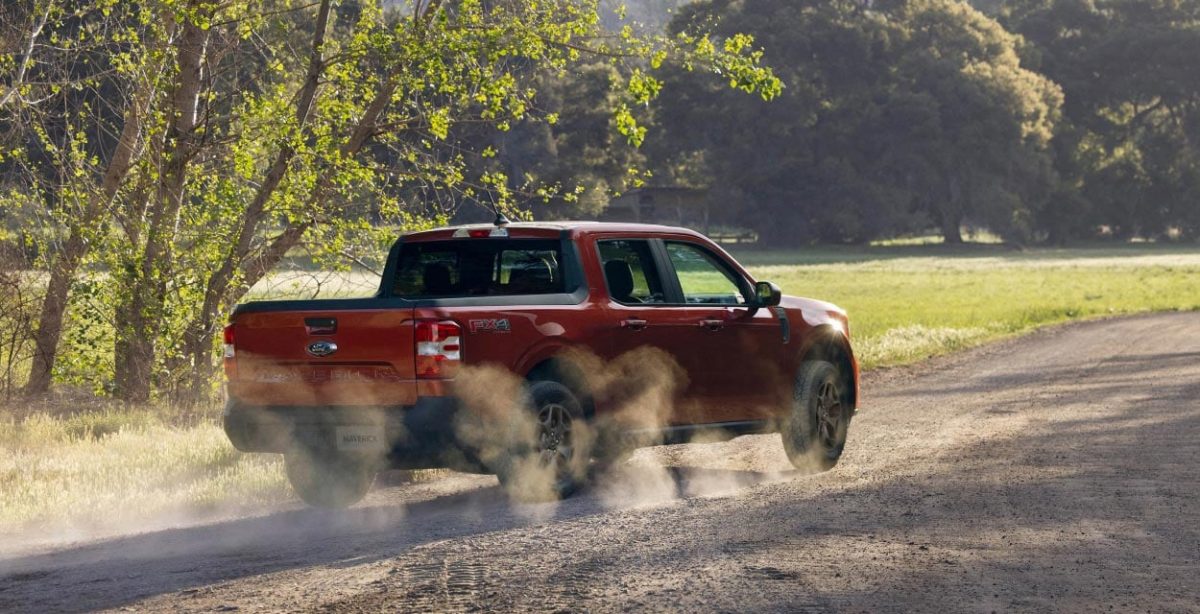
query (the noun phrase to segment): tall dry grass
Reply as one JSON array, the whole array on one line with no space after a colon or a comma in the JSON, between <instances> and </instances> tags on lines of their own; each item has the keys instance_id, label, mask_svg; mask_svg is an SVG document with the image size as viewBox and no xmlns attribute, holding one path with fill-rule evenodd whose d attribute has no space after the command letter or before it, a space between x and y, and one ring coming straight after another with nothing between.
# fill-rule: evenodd
<instances>
[{"instance_id":1,"label":"tall dry grass","mask_svg":"<svg viewBox=\"0 0 1200 614\"><path fill-rule=\"evenodd\" d=\"M122 409L110 406L93 411L43 407L33 409L11 405L0 408L0 542L19 542L24 538L68 538L79 535L100 535L229 514L291 499L279 458L266 455L243 455L232 448L217 422L209 416L177 421L163 409Z\"/></svg>"}]
</instances>

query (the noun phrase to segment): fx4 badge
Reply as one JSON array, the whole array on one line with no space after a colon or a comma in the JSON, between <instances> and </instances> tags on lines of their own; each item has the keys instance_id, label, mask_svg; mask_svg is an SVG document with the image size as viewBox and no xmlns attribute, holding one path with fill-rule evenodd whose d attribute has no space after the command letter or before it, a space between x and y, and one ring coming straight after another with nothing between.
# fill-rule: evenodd
<instances>
[{"instance_id":1,"label":"fx4 badge","mask_svg":"<svg viewBox=\"0 0 1200 614\"><path fill-rule=\"evenodd\" d=\"M310 344L306 348L308 353L317 357L324 357L334 354L338 349L337 344L331 341L318 341Z\"/></svg>"},{"instance_id":2,"label":"fx4 badge","mask_svg":"<svg viewBox=\"0 0 1200 614\"><path fill-rule=\"evenodd\" d=\"M469 328L471 333L480 332L486 332L507 333L511 331L509 320L505 318L500 319L475 319L469 320Z\"/></svg>"}]
</instances>

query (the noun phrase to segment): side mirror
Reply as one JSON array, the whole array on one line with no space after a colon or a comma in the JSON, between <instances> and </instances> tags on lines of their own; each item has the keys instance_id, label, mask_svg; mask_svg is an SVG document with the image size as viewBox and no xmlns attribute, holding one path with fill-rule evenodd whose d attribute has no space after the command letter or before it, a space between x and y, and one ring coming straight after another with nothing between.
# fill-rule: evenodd
<instances>
[{"instance_id":1,"label":"side mirror","mask_svg":"<svg viewBox=\"0 0 1200 614\"><path fill-rule=\"evenodd\" d=\"M771 307L779 305L782 295L781 289L774 283L767 281L761 281L756 283L755 288L755 307Z\"/></svg>"}]
</instances>

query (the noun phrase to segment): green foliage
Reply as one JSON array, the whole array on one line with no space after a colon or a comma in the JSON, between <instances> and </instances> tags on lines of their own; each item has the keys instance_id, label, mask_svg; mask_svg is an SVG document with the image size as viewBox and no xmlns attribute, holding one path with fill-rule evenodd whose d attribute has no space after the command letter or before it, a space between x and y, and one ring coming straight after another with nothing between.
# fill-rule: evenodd
<instances>
[{"instance_id":1,"label":"green foliage","mask_svg":"<svg viewBox=\"0 0 1200 614\"><path fill-rule=\"evenodd\" d=\"M1056 207L1047 210L1040 221L1057 241L1094 234L1101 225L1118 238L1140 237L1165 238L1172 229L1191 239L1200 236L1200 209L1195 204L1200 196L1200 149L1196 146L1200 121L1200 77L1194 69L1194 60L1200 52L1200 3L1117 0L1086 2L1075 0L1021 0L1007 3L1002 20L1030 43L1025 52L1039 69L1062 86L1066 94L1063 125L1055 136L1056 167L1064 179Z\"/></svg>"},{"instance_id":2,"label":"green foliage","mask_svg":"<svg viewBox=\"0 0 1200 614\"><path fill-rule=\"evenodd\" d=\"M747 220L767 242L864 241L933 223L943 225L954 240L965 218L1018 240L1029 237L1028 221L1044 200L1050 184L1046 148L1062 98L1055 84L1022 67L1017 51L1020 42L993 20L962 3L945 0L878 2L871 9L858 2L805 2L758 0L737 3L714 1L693 4L672 23L676 31L719 20L718 32L730 33L726 48L738 49L737 31L753 34L786 85L779 100L768 104L735 100L713 79L699 79L678 70L667 79L675 94L659 101L656 117L666 133L652 153L664 175L703 176L718 200L732 204L731 219Z\"/></svg>"},{"instance_id":3,"label":"green foliage","mask_svg":"<svg viewBox=\"0 0 1200 614\"><path fill-rule=\"evenodd\" d=\"M538 217L561 218L598 216L612 196L640 184L646 174L640 168L646 161L639 149L650 135L648 105L664 91L660 73L668 57L697 69L728 76L728 86L769 99L779 94L780 82L762 64L762 52L748 35L736 35L723 45L716 45L704 30L663 35L627 22L609 23L615 34L609 34L597 25L566 63L523 66L513 77L528 84L538 95L529 101L526 114L508 123L500 134L482 131L472 124L451 132L451 138L463 151L480 153L462 157L465 177L486 173L492 180L489 185L482 181L449 198L457 210L468 204L460 219L486 219L477 209L527 209Z\"/></svg>"},{"instance_id":4,"label":"green foliage","mask_svg":"<svg viewBox=\"0 0 1200 614\"><path fill-rule=\"evenodd\" d=\"M529 117L513 125L512 130L498 135L477 134L464 135L464 139L479 139L492 155L474 163L482 168L505 173L510 195L539 218L572 218L594 216L602 212L612 194L628 188L631 181L630 169L645 164L638 146L647 129L639 124L629 104L657 96L658 86L653 77L637 71L628 78L628 88L618 68L602 61L574 66L569 72L538 74L535 82L538 90L537 108L542 118Z\"/></svg>"},{"instance_id":5,"label":"green foliage","mask_svg":"<svg viewBox=\"0 0 1200 614\"><path fill-rule=\"evenodd\" d=\"M113 389L113 360L112 349L115 341L114 320L112 309L116 296L116 288L105 275L85 274L78 279L73 289L73 300L67 311L61 343L61 354L55 364L54 375L57 382L90 390L95 393L111 393Z\"/></svg>"}]
</instances>

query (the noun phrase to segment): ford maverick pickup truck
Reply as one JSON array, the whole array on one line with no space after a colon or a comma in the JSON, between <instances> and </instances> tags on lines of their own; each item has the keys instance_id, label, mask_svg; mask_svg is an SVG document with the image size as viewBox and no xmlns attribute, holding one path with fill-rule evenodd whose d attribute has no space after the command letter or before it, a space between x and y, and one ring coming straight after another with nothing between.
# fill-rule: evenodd
<instances>
[{"instance_id":1,"label":"ford maverick pickup truck","mask_svg":"<svg viewBox=\"0 0 1200 614\"><path fill-rule=\"evenodd\" d=\"M377 294L369 298L250 302L237 306L224 333L228 399L223 425L234 446L243 452L284 453L288 476L299 497L314 506L343 507L362 499L380 470L442 467L495 474L517 498L545 499L570 495L601 463L618 461L631 447L688 441L700 431L727 435L780 432L786 454L799 469L831 469L842 453L858 397L858 366L851 348L847 315L834 304L783 295L774 283L757 280L716 244L692 230L663 226L591 222L511 223L499 217L496 223L445 228L403 235L391 249ZM528 475L546 475L544 487L530 490Z\"/></svg>"}]
</instances>

